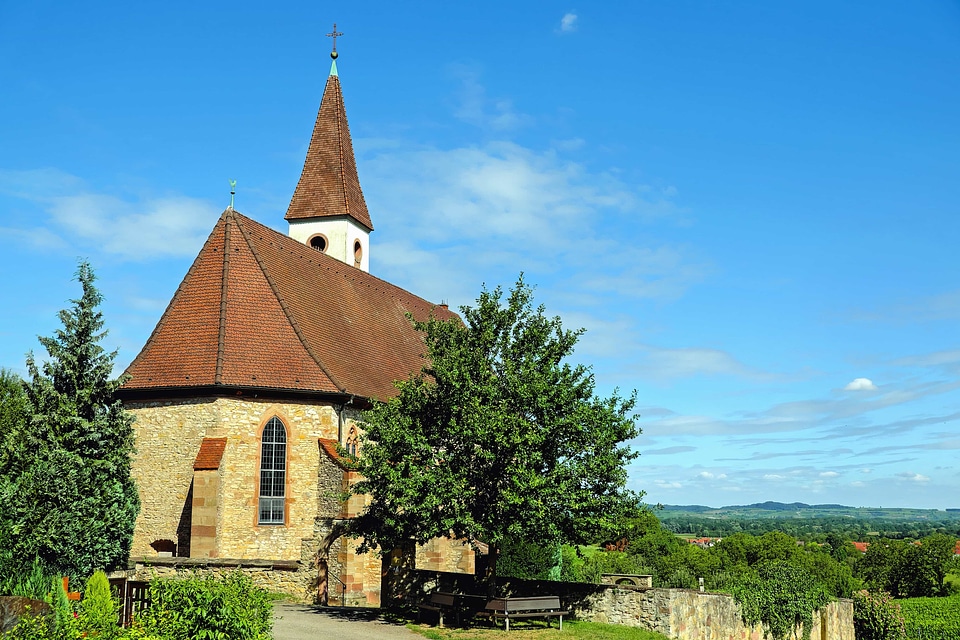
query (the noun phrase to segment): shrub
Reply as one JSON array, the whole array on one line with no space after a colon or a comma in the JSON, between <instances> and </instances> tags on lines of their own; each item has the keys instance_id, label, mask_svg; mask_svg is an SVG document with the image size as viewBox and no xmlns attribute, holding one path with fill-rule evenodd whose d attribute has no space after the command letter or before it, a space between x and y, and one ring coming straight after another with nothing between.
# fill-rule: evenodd
<instances>
[{"instance_id":1,"label":"shrub","mask_svg":"<svg viewBox=\"0 0 960 640\"><path fill-rule=\"evenodd\" d=\"M74 617L74 612L63 585L63 580L58 577L53 577L50 581L51 589L46 600L49 605L53 608L56 622L57 628L63 630L73 626L75 622Z\"/></svg>"},{"instance_id":2,"label":"shrub","mask_svg":"<svg viewBox=\"0 0 960 640\"><path fill-rule=\"evenodd\" d=\"M43 601L50 590L51 576L40 560L35 559L25 571L11 571L6 575L0 574L0 595L20 596Z\"/></svg>"},{"instance_id":3,"label":"shrub","mask_svg":"<svg viewBox=\"0 0 960 640\"><path fill-rule=\"evenodd\" d=\"M830 599L823 586L805 569L781 560L774 560L759 565L755 574L747 574L740 583L734 586L733 595L741 606L744 619L749 624L761 623L775 640L781 640L793 632L796 627L802 625L804 639L809 640L812 623L812 613L827 603Z\"/></svg>"},{"instance_id":4,"label":"shrub","mask_svg":"<svg viewBox=\"0 0 960 640\"><path fill-rule=\"evenodd\" d=\"M141 615L138 622L143 633L173 640L264 640L270 638L272 603L267 592L254 586L251 579L238 571L221 578L193 576L185 579L158 579L151 582L149 593L151 605Z\"/></svg>"},{"instance_id":5,"label":"shrub","mask_svg":"<svg viewBox=\"0 0 960 640\"><path fill-rule=\"evenodd\" d=\"M899 604L893 600L889 594L884 592L872 593L864 589L854 594L854 619L855 635L858 640L906 640L906 634L904 620Z\"/></svg>"},{"instance_id":6,"label":"shrub","mask_svg":"<svg viewBox=\"0 0 960 640\"><path fill-rule=\"evenodd\" d=\"M100 638L106 640L114 638L119 634L118 618L119 614L118 606L113 600L108 579L103 571L96 571L86 582L83 599L81 603L82 619L81 624L88 632L89 637Z\"/></svg>"},{"instance_id":7,"label":"shrub","mask_svg":"<svg viewBox=\"0 0 960 640\"><path fill-rule=\"evenodd\" d=\"M519 541L505 543L502 548L500 556L497 560L497 575L532 580L559 580L562 573L561 549L557 546L546 546Z\"/></svg>"}]
</instances>

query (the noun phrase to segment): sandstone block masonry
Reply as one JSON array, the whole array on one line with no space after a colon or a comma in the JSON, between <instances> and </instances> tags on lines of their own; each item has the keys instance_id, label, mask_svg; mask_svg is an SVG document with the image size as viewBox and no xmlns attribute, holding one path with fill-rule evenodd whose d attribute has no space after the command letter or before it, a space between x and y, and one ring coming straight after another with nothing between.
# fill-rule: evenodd
<instances>
[{"instance_id":1,"label":"sandstone block masonry","mask_svg":"<svg viewBox=\"0 0 960 640\"><path fill-rule=\"evenodd\" d=\"M198 555L195 550L187 550L193 505L194 479L193 465L203 438L227 438L227 443L218 472L219 498L215 525L205 522L204 531L215 535L217 556L229 558L264 558L284 560L299 560L303 539L312 537L322 490L318 482L320 459L318 438L338 439L338 416L334 406L307 402L277 402L247 398L210 397L184 400L129 403L126 408L136 416L135 428L137 452L132 471L140 489L141 512L136 524L131 556L154 556L157 540L177 542L177 556ZM260 436L263 426L274 415L283 422L287 435L285 522L281 525L258 525ZM342 490L339 482L326 493L335 494ZM203 551L209 551L211 543L204 540Z\"/></svg>"},{"instance_id":2,"label":"sandstone block masonry","mask_svg":"<svg viewBox=\"0 0 960 640\"><path fill-rule=\"evenodd\" d=\"M358 554L356 540L330 540L335 522L359 516L368 500L363 496L342 497L358 479L329 446L354 430L356 414L317 400L276 400L238 396L205 397L126 402L126 409L135 415L136 454L131 469L140 491L141 509L135 528L131 557L159 575L188 569L214 572L240 566L262 586L305 600L360 606L379 606L384 566L378 554ZM262 431L271 418L279 418L285 429L283 523L260 524L259 511ZM473 573L473 551L465 544L447 539L429 542L418 559L435 569Z\"/></svg>"},{"instance_id":3,"label":"sandstone block masonry","mask_svg":"<svg viewBox=\"0 0 960 640\"><path fill-rule=\"evenodd\" d=\"M764 640L765 634L761 625L751 626L743 622L740 608L732 596L725 594L709 593L680 589L656 589L640 590L609 588L593 593L572 606L577 619L620 624L648 629L678 640ZM854 640L852 600L839 600L814 613L810 636L811 640ZM794 640L803 639L803 629L797 628L793 634Z\"/></svg>"}]
</instances>

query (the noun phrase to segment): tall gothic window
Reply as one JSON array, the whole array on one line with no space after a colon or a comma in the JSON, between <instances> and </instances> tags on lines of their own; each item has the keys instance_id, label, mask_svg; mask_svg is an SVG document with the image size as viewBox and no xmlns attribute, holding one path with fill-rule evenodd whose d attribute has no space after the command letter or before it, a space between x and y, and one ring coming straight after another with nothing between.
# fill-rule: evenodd
<instances>
[{"instance_id":1,"label":"tall gothic window","mask_svg":"<svg viewBox=\"0 0 960 640\"><path fill-rule=\"evenodd\" d=\"M284 515L286 463L286 430L281 420L273 416L262 431L261 442L260 476L259 499L259 524L284 524Z\"/></svg>"}]
</instances>

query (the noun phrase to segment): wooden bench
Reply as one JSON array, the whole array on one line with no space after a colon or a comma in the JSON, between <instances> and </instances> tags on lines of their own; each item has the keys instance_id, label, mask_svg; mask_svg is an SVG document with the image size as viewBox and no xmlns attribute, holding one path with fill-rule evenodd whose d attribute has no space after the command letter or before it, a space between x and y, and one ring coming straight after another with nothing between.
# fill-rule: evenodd
<instances>
[{"instance_id":1,"label":"wooden bench","mask_svg":"<svg viewBox=\"0 0 960 640\"><path fill-rule=\"evenodd\" d=\"M455 612L456 598L455 594L443 592L432 592L428 601L419 603L418 622L420 621L420 616L424 610L429 611L433 611L438 613L438 627L444 627L444 615L448 612Z\"/></svg>"},{"instance_id":2,"label":"wooden bench","mask_svg":"<svg viewBox=\"0 0 960 640\"><path fill-rule=\"evenodd\" d=\"M567 610L562 610L558 596L537 596L535 597L520 597L500 598L489 600L483 610L478 615L489 617L493 620L504 619L506 631L510 629L510 620L515 620L521 618L545 617L549 626L551 617L559 617L559 627L561 631L563 616L569 614Z\"/></svg>"}]
</instances>

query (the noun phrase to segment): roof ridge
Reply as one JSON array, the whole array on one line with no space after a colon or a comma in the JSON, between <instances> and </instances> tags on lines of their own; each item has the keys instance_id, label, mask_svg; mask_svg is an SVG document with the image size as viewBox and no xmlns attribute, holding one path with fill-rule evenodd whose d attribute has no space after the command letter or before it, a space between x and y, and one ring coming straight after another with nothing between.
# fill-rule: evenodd
<instances>
[{"instance_id":1,"label":"roof ridge","mask_svg":"<svg viewBox=\"0 0 960 640\"><path fill-rule=\"evenodd\" d=\"M291 244L291 248L284 247L278 242L267 238L267 242L285 251L293 253L293 246L301 253L301 257L305 254L309 256L306 260L317 267L334 273L345 279L356 279L363 280L363 286L370 287L382 292L394 299L398 297L396 292L402 292L417 299L430 306L440 308L443 304L433 302L398 285L392 283L369 272L364 271L341 261L325 253L314 250L307 245L289 237L239 212L234 212L236 216L244 221L264 228L277 234L278 239ZM309 252L303 251L305 247Z\"/></svg>"},{"instance_id":2,"label":"roof ridge","mask_svg":"<svg viewBox=\"0 0 960 640\"><path fill-rule=\"evenodd\" d=\"M126 368L125 372L133 368L136 363L148 353L158 335L165 326L168 315L182 296L186 285L196 274L200 260L211 241L218 225L225 220L228 210L224 210L214 227L201 248L165 309L156 325L141 350Z\"/></svg>"},{"instance_id":3,"label":"roof ridge","mask_svg":"<svg viewBox=\"0 0 960 640\"><path fill-rule=\"evenodd\" d=\"M224 213L224 242L220 298L217 354L214 379L214 384L222 384L222 377L225 354L225 344L227 313L227 294L230 259L230 239L232 226L231 221L236 221L232 208L228 208Z\"/></svg>"},{"instance_id":4,"label":"roof ridge","mask_svg":"<svg viewBox=\"0 0 960 640\"><path fill-rule=\"evenodd\" d=\"M341 189L344 195L344 206L347 216L351 217L349 199L346 194L346 179L344 167L343 146L343 133L341 119L345 117L341 86L338 75L330 77L335 78L335 92L337 96L337 100L335 101L337 134L337 144L339 160L339 174L341 185Z\"/></svg>"},{"instance_id":5,"label":"roof ridge","mask_svg":"<svg viewBox=\"0 0 960 640\"><path fill-rule=\"evenodd\" d=\"M268 271L258 251L250 239L242 224L236 224L239 230L278 302L299 341L308 354L335 387L342 393L346 393L346 387L342 385L323 363L306 338L291 311L286 301L280 292L275 281Z\"/></svg>"}]
</instances>

